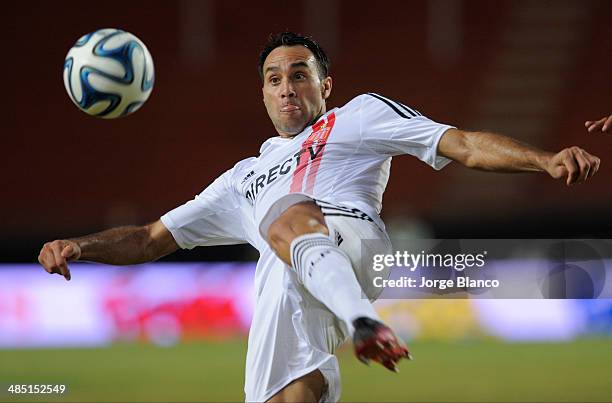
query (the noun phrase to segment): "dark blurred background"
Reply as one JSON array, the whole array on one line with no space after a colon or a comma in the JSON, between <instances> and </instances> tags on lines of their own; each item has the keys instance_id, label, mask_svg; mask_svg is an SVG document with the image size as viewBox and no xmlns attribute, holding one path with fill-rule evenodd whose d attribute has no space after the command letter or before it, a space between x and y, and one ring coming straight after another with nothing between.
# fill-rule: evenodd
<instances>
[{"instance_id":1,"label":"dark blurred background","mask_svg":"<svg viewBox=\"0 0 612 403\"><path fill-rule=\"evenodd\" d=\"M146 223L191 198L238 160L258 153L260 143L276 134L263 107L255 61L269 34L287 29L311 35L331 54L334 88L329 107L340 106L359 93L373 91L397 99L437 121L467 129L499 131L550 151L577 144L602 158L600 173L586 184L568 188L542 174L503 175L470 171L455 163L438 173L412 157L395 158L382 214L392 231L408 236L498 238L527 237L612 237L610 145L612 134L587 134L583 123L612 113L612 1L487 1L483 0L373 1L320 0L247 2L225 1L107 1L103 5L72 1L9 2L3 5L2 54L8 97L3 98L1 183L0 218L2 225L0 260L10 262L35 261L41 244L48 240L93 232L117 225ZM79 111L70 101L63 86L62 71L65 54L80 36L101 27L126 29L139 37L152 53L156 70L156 85L146 105L131 117L110 121L93 118ZM248 246L197 249L172 255L171 260L250 260L254 255Z\"/></svg>"},{"instance_id":2,"label":"dark blurred background","mask_svg":"<svg viewBox=\"0 0 612 403\"><path fill-rule=\"evenodd\" d=\"M581 146L602 158L600 173L585 184L569 187L542 174L497 174L477 172L452 164L439 173L412 157L394 158L391 179L384 200L383 216L398 249L413 245L409 238L612 238L612 156L612 134L587 134L583 122L612 114L612 1L552 0L513 1L467 0L393 1L304 0L247 2L211 0L89 2L70 0L3 2L0 16L3 84L10 96L2 97L0 190L0 401L44 400L65 402L160 401L241 401L247 334L254 308L254 250L248 246L212 247L178 252L164 259L195 262L162 262L119 269L87 263L74 263L72 282L45 274L35 260L44 241L90 233L118 225L147 223L190 199L238 160L258 153L261 142L276 134L263 106L256 60L269 34L288 29L314 36L331 55L334 90L328 107L340 106L360 93L372 91L397 99L435 120L467 129L498 131L551 151L572 145ZM417 360L403 364L399 376L361 365L348 347L339 352L345 401L609 402L612 367L612 299L548 299L545 292L539 299L487 299L475 294L459 299L380 299L375 306L380 315L410 346ZM155 61L156 81L151 98L134 116L110 121L93 118L75 108L65 91L62 76L65 55L82 34L108 27L131 31L146 44ZM537 280L513 283L520 287L549 287L555 280L566 290L594 288L597 272L578 278L575 264L561 274L544 266L532 273ZM69 394L40 397L8 395L4 389L9 384L67 384ZM529 263L517 258L504 263L508 273L530 271ZM611 260L594 262L611 268Z\"/></svg>"}]
</instances>

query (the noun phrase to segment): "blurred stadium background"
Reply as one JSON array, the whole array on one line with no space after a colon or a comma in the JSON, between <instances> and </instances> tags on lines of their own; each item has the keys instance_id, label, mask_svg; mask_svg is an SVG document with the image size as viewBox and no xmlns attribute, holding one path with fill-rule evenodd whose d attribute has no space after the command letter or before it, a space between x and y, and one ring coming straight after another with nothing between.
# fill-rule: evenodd
<instances>
[{"instance_id":1,"label":"blurred stadium background","mask_svg":"<svg viewBox=\"0 0 612 403\"><path fill-rule=\"evenodd\" d=\"M44 241L98 231L111 226L146 223L189 199L239 159L256 153L262 140L275 134L262 105L255 59L268 34L287 29L313 35L331 55L334 89L330 106L339 106L361 92L376 91L413 107L433 119L463 128L496 130L549 150L577 144L603 158L600 174L584 185L568 188L541 175L504 175L475 172L451 165L439 174L412 158L395 158L382 214L396 238L612 238L612 171L608 166L612 135L586 134L582 123L612 113L612 30L610 1L510 1L460 0L398 1L323 0L240 2L187 0L86 3L71 0L10 2L4 5L1 41L9 97L3 98L2 140L0 218L0 386L16 383L67 383L70 392L64 396L12 396L0 390L0 401L241 401L246 337L252 310L252 275L256 253L247 246L204 248L177 253L156 264L121 269L84 264L74 265L72 283L47 275L33 264ZM347 349L340 353L345 401L612 401L612 300L386 300L377 304L380 311L410 342L416 361L402 365L399 376L359 365ZM75 109L65 92L61 78L64 55L80 35L105 26L133 31L147 45L155 60L156 82L151 98L137 114L117 121L96 120Z\"/></svg>"}]
</instances>

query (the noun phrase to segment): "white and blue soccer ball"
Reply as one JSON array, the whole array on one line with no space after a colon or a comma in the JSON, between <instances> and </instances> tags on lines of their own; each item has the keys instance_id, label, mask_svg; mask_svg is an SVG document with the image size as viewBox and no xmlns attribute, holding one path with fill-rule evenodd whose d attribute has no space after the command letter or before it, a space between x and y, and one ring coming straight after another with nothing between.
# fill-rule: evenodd
<instances>
[{"instance_id":1,"label":"white and blue soccer ball","mask_svg":"<svg viewBox=\"0 0 612 403\"><path fill-rule=\"evenodd\" d=\"M150 96L154 81L154 67L152 58L144 43L131 33L117 29L101 29L82 36L69 51L65 59L63 75L65 87L71 99L78 107L89 115L109 119L125 116L139 109Z\"/></svg>"}]
</instances>

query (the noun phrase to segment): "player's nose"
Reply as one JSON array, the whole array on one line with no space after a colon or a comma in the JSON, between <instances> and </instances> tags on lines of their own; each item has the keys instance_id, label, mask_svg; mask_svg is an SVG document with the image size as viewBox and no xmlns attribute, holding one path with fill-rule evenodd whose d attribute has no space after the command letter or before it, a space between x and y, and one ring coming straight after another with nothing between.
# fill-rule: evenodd
<instances>
[{"instance_id":1,"label":"player's nose","mask_svg":"<svg viewBox=\"0 0 612 403\"><path fill-rule=\"evenodd\" d=\"M291 83L290 80L285 80L281 85L281 97L284 98L291 97L295 97L296 95L295 89Z\"/></svg>"}]
</instances>

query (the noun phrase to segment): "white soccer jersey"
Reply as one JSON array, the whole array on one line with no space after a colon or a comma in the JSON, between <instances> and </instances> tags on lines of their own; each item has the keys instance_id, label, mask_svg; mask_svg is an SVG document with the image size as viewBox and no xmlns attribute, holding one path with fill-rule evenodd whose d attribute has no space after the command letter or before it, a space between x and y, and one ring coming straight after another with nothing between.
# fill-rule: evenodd
<instances>
[{"instance_id":1,"label":"white soccer jersey","mask_svg":"<svg viewBox=\"0 0 612 403\"><path fill-rule=\"evenodd\" d=\"M281 197L290 193L304 193L316 199L357 208L376 219L382 208L382 196L388 181L392 156L403 154L413 155L436 169L443 167L451 161L436 154L441 135L452 126L440 124L403 105L373 93L358 95L343 107L331 109L314 124L292 138L272 137L262 144L259 157L252 157L241 161L223 174L194 199L164 215L161 219L175 237L180 247L190 249L196 246L232 244L248 242L261 251L265 243L257 230L271 205Z\"/></svg>"},{"instance_id":2,"label":"white soccer jersey","mask_svg":"<svg viewBox=\"0 0 612 403\"><path fill-rule=\"evenodd\" d=\"M291 326L291 323L274 323L273 314L260 308L274 291L270 283L278 283L278 278L270 275L272 270L282 270L283 264L270 248L262 235L276 215L268 213L275 202L293 193L297 196L305 194L315 199L335 205L358 209L384 229L379 217L382 206L382 197L389 177L391 157L402 154L411 154L438 170L451 161L436 154L439 140L450 126L437 123L423 116L419 112L377 94L370 93L357 96L344 106L330 110L314 124L292 138L272 137L262 144L259 156L242 160L218 178L194 199L162 216L161 220L171 233L180 247L190 249L196 246L249 243L259 250L260 254L255 276L256 308L253 327L249 336L249 355L247 359L246 400L266 400L270 393L294 375L277 356L273 361L274 349L263 335L253 334L256 319L266 320L272 326ZM325 360L316 352L295 368L316 368ZM338 208L327 213L339 215L347 214L348 209ZM252 350L256 343L269 343L255 354ZM263 354L271 356L266 360L262 358ZM282 284L275 284L276 288L282 289Z\"/></svg>"}]
</instances>

